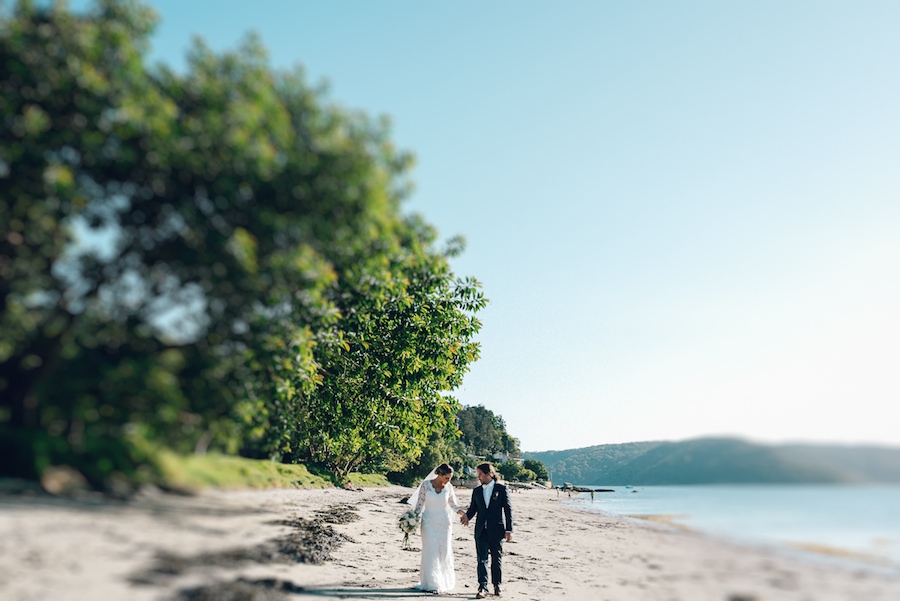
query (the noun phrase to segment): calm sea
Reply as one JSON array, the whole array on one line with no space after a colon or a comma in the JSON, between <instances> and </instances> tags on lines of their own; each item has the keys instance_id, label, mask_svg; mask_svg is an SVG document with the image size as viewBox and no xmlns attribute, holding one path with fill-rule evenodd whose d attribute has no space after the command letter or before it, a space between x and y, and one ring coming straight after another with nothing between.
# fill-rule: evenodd
<instances>
[{"instance_id":1,"label":"calm sea","mask_svg":"<svg viewBox=\"0 0 900 601\"><path fill-rule=\"evenodd\" d=\"M674 522L719 537L742 542L775 544L786 549L818 548L831 557L841 557L842 561L873 563L900 570L900 486L891 485L853 486L819 485L719 485L607 487L592 484L589 488L613 488L615 492L595 493L593 502L589 493L579 493L563 501L584 509L628 516L670 516Z\"/></svg>"}]
</instances>

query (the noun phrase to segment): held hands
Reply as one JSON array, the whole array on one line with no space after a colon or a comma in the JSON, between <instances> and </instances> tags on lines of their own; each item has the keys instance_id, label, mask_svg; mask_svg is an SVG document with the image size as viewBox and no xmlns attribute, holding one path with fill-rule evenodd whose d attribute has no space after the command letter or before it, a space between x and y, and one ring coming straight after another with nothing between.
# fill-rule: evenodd
<instances>
[{"instance_id":1,"label":"held hands","mask_svg":"<svg viewBox=\"0 0 900 601\"><path fill-rule=\"evenodd\" d=\"M510 542L512 539L512 532L506 532L505 535L505 542Z\"/></svg>"},{"instance_id":2,"label":"held hands","mask_svg":"<svg viewBox=\"0 0 900 601\"><path fill-rule=\"evenodd\" d=\"M465 526L468 526L469 521L465 513L461 513L460 516L460 523Z\"/></svg>"}]
</instances>

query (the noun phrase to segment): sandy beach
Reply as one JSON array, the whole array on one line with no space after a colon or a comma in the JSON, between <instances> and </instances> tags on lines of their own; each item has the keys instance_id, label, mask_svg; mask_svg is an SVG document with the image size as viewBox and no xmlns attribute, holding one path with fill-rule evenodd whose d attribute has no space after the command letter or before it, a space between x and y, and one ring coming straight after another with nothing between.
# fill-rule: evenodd
<instances>
[{"instance_id":1,"label":"sandy beach","mask_svg":"<svg viewBox=\"0 0 900 601\"><path fill-rule=\"evenodd\" d=\"M193 496L178 496L149 491L126 503L19 496L0 497L0 598L5 601L164 600L393 599L434 598L412 589L417 581L419 538L413 535L410 550L404 550L396 519L406 507L399 502L411 489L388 487L353 491L338 489L313 490L209 491ZM778 600L900 600L900 571L839 565L762 548L735 545L667 525L581 511L565 505L555 491L529 490L513 495L516 529L513 542L506 544L504 599L669 600L773 601ZM457 586L449 598L474 598L476 590L474 547L471 527L455 525L454 534ZM462 503L468 504L470 491L457 489Z\"/></svg>"}]
</instances>

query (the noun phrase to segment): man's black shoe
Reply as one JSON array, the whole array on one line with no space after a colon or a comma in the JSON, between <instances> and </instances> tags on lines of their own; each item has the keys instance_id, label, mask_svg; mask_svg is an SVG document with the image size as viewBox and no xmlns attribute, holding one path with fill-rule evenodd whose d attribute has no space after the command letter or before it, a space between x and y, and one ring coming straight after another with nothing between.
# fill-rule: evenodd
<instances>
[{"instance_id":1,"label":"man's black shoe","mask_svg":"<svg viewBox=\"0 0 900 601\"><path fill-rule=\"evenodd\" d=\"M501 588L499 585L494 585L494 595L500 597L502 592L501 589Z\"/></svg>"}]
</instances>

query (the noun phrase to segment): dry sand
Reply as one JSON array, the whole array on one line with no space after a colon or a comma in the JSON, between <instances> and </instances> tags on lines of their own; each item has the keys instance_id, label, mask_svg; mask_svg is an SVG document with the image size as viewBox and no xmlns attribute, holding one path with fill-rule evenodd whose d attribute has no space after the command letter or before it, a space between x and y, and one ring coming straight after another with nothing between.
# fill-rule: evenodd
<instances>
[{"instance_id":1,"label":"dry sand","mask_svg":"<svg viewBox=\"0 0 900 601\"><path fill-rule=\"evenodd\" d=\"M152 600L373 599L434 598L411 588L417 581L419 552L401 549L402 536L396 520L406 507L398 502L411 491L398 486L361 491L325 490L212 491L188 498L149 492L125 503L0 496L0 598L4 601ZM720 601L831 600L900 600L900 567L873 569L840 565L766 549L735 545L663 524L583 512L565 505L555 491L529 490L513 496L516 529L513 541L505 545L505 599L663 600ZM345 539L322 564L245 561L248 549L274 549L264 543L298 532L289 522L301 518L316 519L322 509L340 516L342 507L349 508L361 518L332 528ZM476 590L474 547L471 527L455 526L453 533L458 587L449 598L473 598ZM470 491L458 490L461 503L468 503ZM219 582L220 589L203 589ZM418 535L410 543L418 549Z\"/></svg>"}]
</instances>

